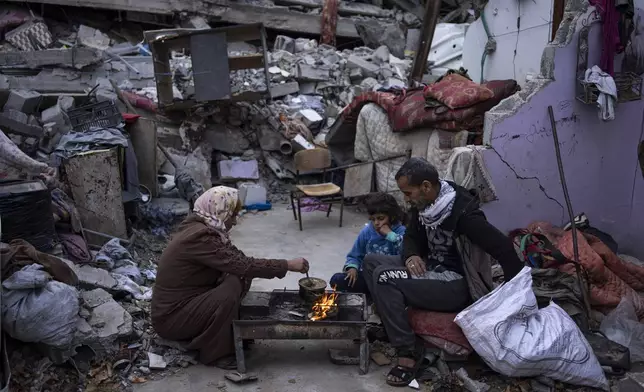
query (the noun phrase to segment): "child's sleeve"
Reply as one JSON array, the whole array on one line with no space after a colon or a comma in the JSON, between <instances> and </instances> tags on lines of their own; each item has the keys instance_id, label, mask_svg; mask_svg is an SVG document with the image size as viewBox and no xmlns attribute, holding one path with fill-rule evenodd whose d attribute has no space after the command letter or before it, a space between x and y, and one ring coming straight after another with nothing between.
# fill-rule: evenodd
<instances>
[{"instance_id":1,"label":"child's sleeve","mask_svg":"<svg viewBox=\"0 0 644 392\"><path fill-rule=\"evenodd\" d=\"M400 255L402 250L403 238L406 230L404 225L400 225L395 231L390 231L386 237L387 241L391 242L394 246L394 250L395 254L393 255Z\"/></svg>"},{"instance_id":2,"label":"child's sleeve","mask_svg":"<svg viewBox=\"0 0 644 392\"><path fill-rule=\"evenodd\" d=\"M360 270L363 261L366 254L367 240L368 226L365 226L361 231L358 236L352 248L348 254L346 260L344 268L345 273L349 268L354 268Z\"/></svg>"}]
</instances>

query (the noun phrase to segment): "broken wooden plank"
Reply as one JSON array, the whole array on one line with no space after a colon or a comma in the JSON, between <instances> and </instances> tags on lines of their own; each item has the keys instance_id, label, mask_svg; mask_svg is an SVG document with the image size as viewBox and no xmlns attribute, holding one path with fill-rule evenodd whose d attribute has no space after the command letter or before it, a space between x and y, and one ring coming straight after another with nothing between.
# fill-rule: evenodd
<instances>
[{"instance_id":1,"label":"broken wooden plank","mask_svg":"<svg viewBox=\"0 0 644 392\"><path fill-rule=\"evenodd\" d=\"M126 11L132 11L162 14L171 14L185 12L194 13L209 19L227 23L240 24L262 23L267 28L278 30L317 35L321 34L321 16L291 11L286 8L278 7L266 7L243 4L230 3L225 6L214 4L209 0L198 1L190 0L142 0L138 1L126 0L87 0L82 2L78 0L32 0L31 3L48 4L64 6L81 7ZM360 38L351 19L338 18L336 35L341 37L354 38ZM20 3L24 0L8 0L10 2Z\"/></svg>"},{"instance_id":2,"label":"broken wooden plank","mask_svg":"<svg viewBox=\"0 0 644 392\"><path fill-rule=\"evenodd\" d=\"M79 47L68 49L51 49L36 51L27 51L5 52L0 58L0 67L21 68L38 68L44 66L60 66L80 69L86 66L98 63L103 61L102 53L96 49Z\"/></svg>"}]
</instances>

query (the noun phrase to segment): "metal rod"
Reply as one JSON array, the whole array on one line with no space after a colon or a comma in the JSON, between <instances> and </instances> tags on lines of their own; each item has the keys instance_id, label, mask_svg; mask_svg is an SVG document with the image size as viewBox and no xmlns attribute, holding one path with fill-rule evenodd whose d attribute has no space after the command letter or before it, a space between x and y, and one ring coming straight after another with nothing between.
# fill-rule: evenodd
<instances>
[{"instance_id":1,"label":"metal rod","mask_svg":"<svg viewBox=\"0 0 644 392\"><path fill-rule=\"evenodd\" d=\"M555 147L558 169L568 213L571 224L574 264L575 264L576 272L585 309L586 317L583 321L584 325L582 326L585 331L589 330L590 305L590 301L588 297L588 291L584 284L584 281L579 260L579 253L577 231L574 219L574 214L567 186L561 155L557 130L552 106L548 106L548 109Z\"/></svg>"},{"instance_id":2,"label":"metal rod","mask_svg":"<svg viewBox=\"0 0 644 392\"><path fill-rule=\"evenodd\" d=\"M440 14L440 10L442 2L441 0L427 0L420 39L418 44L412 69L409 78L409 85L412 86L414 81L420 82L427 68L427 62L435 30Z\"/></svg>"}]
</instances>

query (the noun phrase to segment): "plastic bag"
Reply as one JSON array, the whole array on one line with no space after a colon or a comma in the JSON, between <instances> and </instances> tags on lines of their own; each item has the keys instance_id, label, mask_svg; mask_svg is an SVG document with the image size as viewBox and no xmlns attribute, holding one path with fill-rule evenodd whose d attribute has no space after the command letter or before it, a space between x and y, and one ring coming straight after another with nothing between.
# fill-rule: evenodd
<instances>
[{"instance_id":1,"label":"plastic bag","mask_svg":"<svg viewBox=\"0 0 644 392\"><path fill-rule=\"evenodd\" d=\"M457 315L455 321L461 328L475 350L493 370L510 377L531 377L544 375L553 379L576 385L593 387L608 390L609 385L602 369L589 344L575 323L563 309L551 302L549 306L538 310L536 298L532 290L531 268L525 267L515 278L496 289Z\"/></svg>"},{"instance_id":2,"label":"plastic bag","mask_svg":"<svg viewBox=\"0 0 644 392\"><path fill-rule=\"evenodd\" d=\"M23 342L42 343L61 348L67 348L72 343L77 327L79 308L78 292L75 288L60 282L52 281L50 275L42 270L42 266L37 263L24 267L12 275L3 282L2 305L2 327L12 337Z\"/></svg>"},{"instance_id":3,"label":"plastic bag","mask_svg":"<svg viewBox=\"0 0 644 392\"><path fill-rule=\"evenodd\" d=\"M631 357L631 362L639 362L644 361L644 324L639 323L632 300L624 296L619 305L602 320L600 327L600 331L610 340L629 348Z\"/></svg>"}]
</instances>

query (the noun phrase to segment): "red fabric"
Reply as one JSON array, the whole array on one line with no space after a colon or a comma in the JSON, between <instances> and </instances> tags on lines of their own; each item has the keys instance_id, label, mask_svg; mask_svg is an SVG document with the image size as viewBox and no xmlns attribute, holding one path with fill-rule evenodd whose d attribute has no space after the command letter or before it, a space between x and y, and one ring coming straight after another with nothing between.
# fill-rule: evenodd
<instances>
[{"instance_id":1,"label":"red fabric","mask_svg":"<svg viewBox=\"0 0 644 392\"><path fill-rule=\"evenodd\" d=\"M141 116L137 114L125 113L122 114L124 120L126 124L132 124L136 122Z\"/></svg>"},{"instance_id":2,"label":"red fabric","mask_svg":"<svg viewBox=\"0 0 644 392\"><path fill-rule=\"evenodd\" d=\"M427 127L455 131L477 129L483 128L484 113L494 107L502 100L517 92L520 88L515 80L499 80L485 83L482 85L493 92L493 97L470 107L452 110L445 106L435 107L427 106L423 89L412 89L404 91L400 95L386 92L369 92L354 98L353 102L346 107L342 113L342 123L355 125L359 112L366 103L374 103L382 107L388 114L394 132L403 132L423 127Z\"/></svg>"},{"instance_id":3,"label":"red fabric","mask_svg":"<svg viewBox=\"0 0 644 392\"><path fill-rule=\"evenodd\" d=\"M639 266L623 261L614 253L599 239L591 235L578 232L578 238L579 260L588 275L590 286L590 296L591 306L602 312L607 313L618 305L623 297L628 297L633 301L639 320L644 321L644 298L636 291L644 291L644 267ZM544 234L562 253L567 259L574 260L571 231L565 231L546 222L536 222L527 227L529 231ZM546 268L551 267L570 274L576 274L575 266L570 263L563 265L545 265Z\"/></svg>"},{"instance_id":4,"label":"red fabric","mask_svg":"<svg viewBox=\"0 0 644 392\"><path fill-rule=\"evenodd\" d=\"M603 25L602 40L602 52L600 60L600 68L604 71L611 75L614 75L614 58L618 48L620 46L619 23L619 13L615 5L615 0L590 0L590 4L595 6L597 11L601 17Z\"/></svg>"},{"instance_id":5,"label":"red fabric","mask_svg":"<svg viewBox=\"0 0 644 392\"><path fill-rule=\"evenodd\" d=\"M451 109L456 109L469 107L492 98L494 93L486 87L473 82L462 75L455 73L446 76L441 81L429 85L425 87L424 92L426 97L435 99Z\"/></svg>"},{"instance_id":6,"label":"red fabric","mask_svg":"<svg viewBox=\"0 0 644 392\"><path fill-rule=\"evenodd\" d=\"M435 337L442 339L458 346L465 350L469 354L474 350L460 328L454 321L457 313L443 313L411 309L409 312L409 320L413 330L417 335Z\"/></svg>"},{"instance_id":7,"label":"red fabric","mask_svg":"<svg viewBox=\"0 0 644 392\"><path fill-rule=\"evenodd\" d=\"M155 113L157 112L157 104L145 97L140 96L134 93L126 91L122 91L123 95L129 101L132 106L149 111Z\"/></svg>"}]
</instances>

